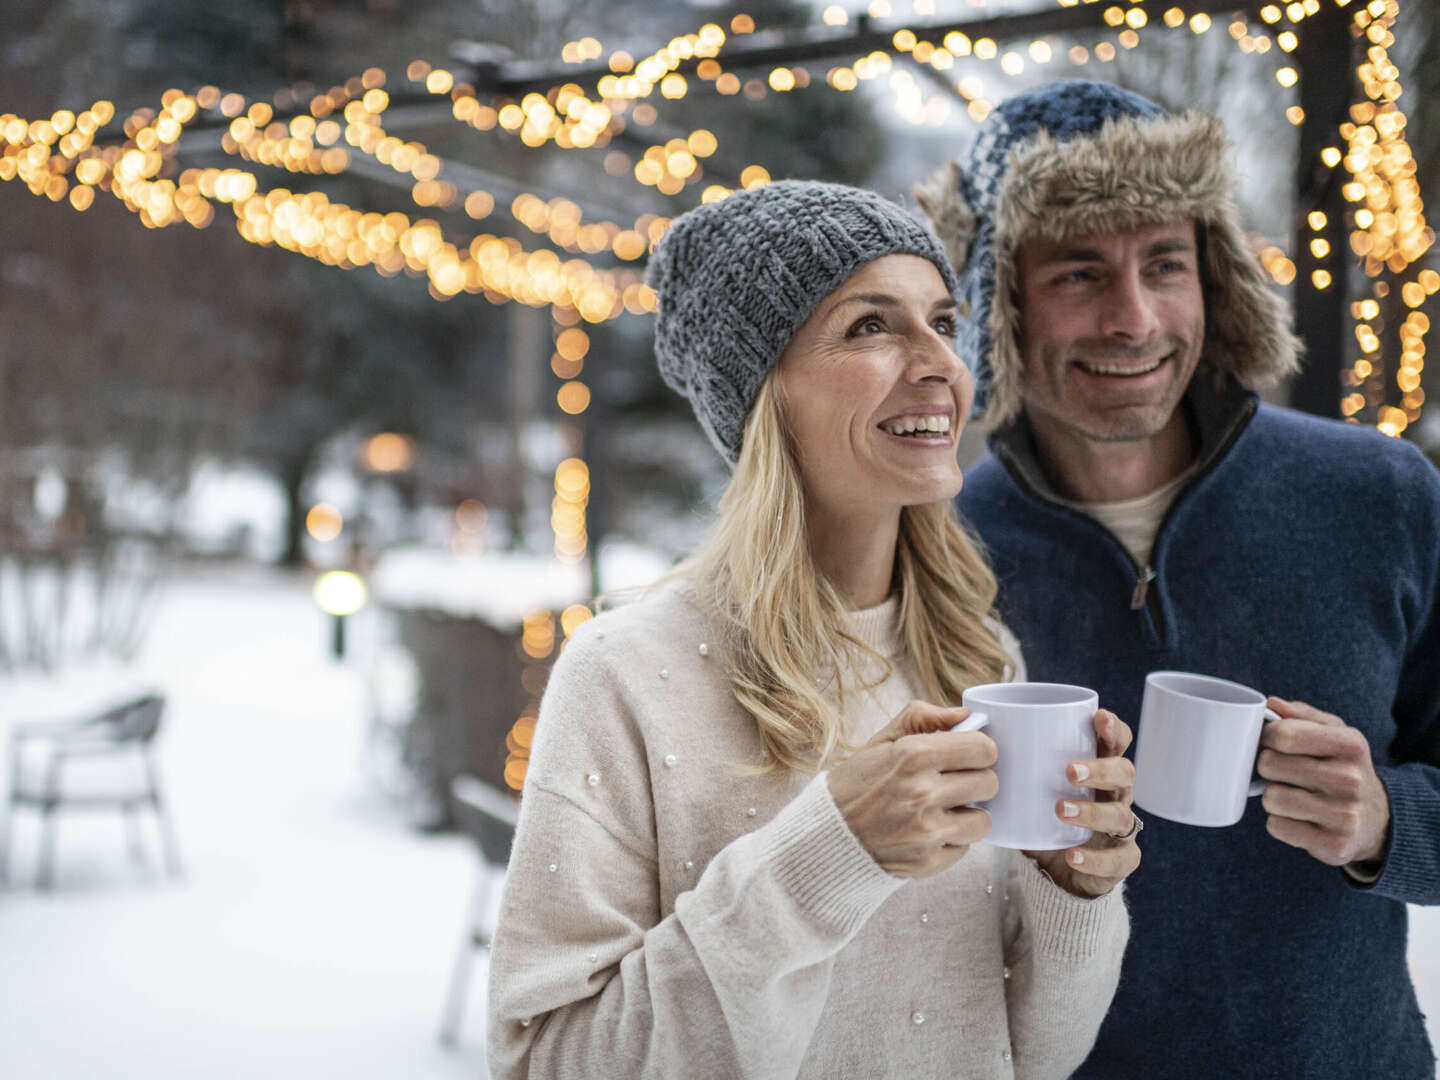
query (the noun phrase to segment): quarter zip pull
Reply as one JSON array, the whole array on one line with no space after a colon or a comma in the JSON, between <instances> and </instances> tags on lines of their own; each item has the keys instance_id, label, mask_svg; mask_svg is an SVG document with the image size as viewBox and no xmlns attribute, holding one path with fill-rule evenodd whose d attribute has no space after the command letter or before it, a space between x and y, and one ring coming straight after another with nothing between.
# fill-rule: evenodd
<instances>
[{"instance_id":1,"label":"quarter zip pull","mask_svg":"<svg viewBox=\"0 0 1440 1080\"><path fill-rule=\"evenodd\" d=\"M1147 565L1143 569L1135 584L1132 594L1130 608L1133 612L1140 610L1145 606L1148 593L1149 583L1155 579L1156 575L1154 570Z\"/></svg>"}]
</instances>

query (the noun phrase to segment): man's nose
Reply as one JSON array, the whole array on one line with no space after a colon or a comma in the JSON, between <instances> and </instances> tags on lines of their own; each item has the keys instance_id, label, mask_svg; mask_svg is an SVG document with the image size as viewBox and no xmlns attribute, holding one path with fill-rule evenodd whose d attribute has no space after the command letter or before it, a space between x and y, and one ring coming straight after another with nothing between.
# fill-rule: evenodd
<instances>
[{"instance_id":1,"label":"man's nose","mask_svg":"<svg viewBox=\"0 0 1440 1080\"><path fill-rule=\"evenodd\" d=\"M1126 268L1112 277L1109 285L1097 306L1097 313L1100 323L1099 329L1104 336L1130 341L1145 341L1158 329L1158 317L1155 308L1155 298L1147 287L1139 268Z\"/></svg>"}]
</instances>

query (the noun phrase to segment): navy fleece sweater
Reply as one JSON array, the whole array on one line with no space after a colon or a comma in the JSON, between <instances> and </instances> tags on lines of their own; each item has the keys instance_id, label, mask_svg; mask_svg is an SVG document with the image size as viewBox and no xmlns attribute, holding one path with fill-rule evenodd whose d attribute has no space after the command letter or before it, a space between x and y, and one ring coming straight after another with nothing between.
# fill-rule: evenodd
<instances>
[{"instance_id":1,"label":"navy fleece sweater","mask_svg":"<svg viewBox=\"0 0 1440 1080\"><path fill-rule=\"evenodd\" d=\"M999 613L1020 639L1031 679L1086 684L1137 731L1144 676L1153 669L1178 669L1216 675L1335 713L1365 734L1392 807L1392 836L1381 876L1369 887L1268 835L1259 798L1233 828L1206 829L1147 818L1141 867L1126 885L1133 929L1120 987L1091 1057L1076 1076L1102 1080L1218 1077L1433 1077L1436 1064L1406 967L1407 903L1440 904L1440 475L1413 446L1367 430L1263 405L1236 387L1211 390L1196 382L1185 404L1201 439L1198 475L1177 497L1156 535L1150 583L1117 539L1092 518L1054 503L1023 421L990 442L994 454L967 475L960 508L982 536L1000 580Z\"/></svg>"}]
</instances>

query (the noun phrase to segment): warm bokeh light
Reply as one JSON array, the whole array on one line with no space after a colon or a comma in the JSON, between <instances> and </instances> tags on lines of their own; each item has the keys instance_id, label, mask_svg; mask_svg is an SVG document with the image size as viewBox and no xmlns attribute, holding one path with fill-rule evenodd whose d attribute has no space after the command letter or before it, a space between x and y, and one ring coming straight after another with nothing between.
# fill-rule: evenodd
<instances>
[{"instance_id":1,"label":"warm bokeh light","mask_svg":"<svg viewBox=\"0 0 1440 1080\"><path fill-rule=\"evenodd\" d=\"M305 522L307 531L312 538L320 542L329 542L334 540L343 532L344 522L343 516L337 508L327 503L318 503L311 507L306 516Z\"/></svg>"},{"instance_id":2,"label":"warm bokeh light","mask_svg":"<svg viewBox=\"0 0 1440 1080\"><path fill-rule=\"evenodd\" d=\"M390 473L408 470L413 465L415 454L413 437L389 432L375 434L366 442L363 453L365 467L375 472Z\"/></svg>"}]
</instances>

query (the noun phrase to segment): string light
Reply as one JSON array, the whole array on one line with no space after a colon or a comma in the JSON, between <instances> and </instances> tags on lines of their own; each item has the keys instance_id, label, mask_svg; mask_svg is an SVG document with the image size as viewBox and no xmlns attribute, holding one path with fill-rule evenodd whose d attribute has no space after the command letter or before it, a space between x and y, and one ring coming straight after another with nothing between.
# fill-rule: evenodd
<instances>
[{"instance_id":1,"label":"string light","mask_svg":"<svg viewBox=\"0 0 1440 1080\"><path fill-rule=\"evenodd\" d=\"M332 265L425 274L437 300L475 291L498 303L510 300L567 307L589 322L654 309L654 297L631 271L607 271L489 234L451 243L430 219L361 213L316 193L264 190L247 170L187 169L171 180L167 166L183 128L205 111L230 120L221 145L246 161L309 176L345 173L357 152L414 179L410 196L419 207L459 208L476 220L494 212L494 194L479 189L462 192L441 177L442 164L422 143L392 137L380 122L390 103L384 72L375 67L309 100L309 112L279 121L270 105L206 86L192 95L167 90L159 110L139 109L126 119L124 144L95 148L92 138L114 116L104 101L77 115L63 110L40 122L0 115L0 180L20 179L38 196L86 210L99 190L113 193L149 227L211 224L217 203L232 205L240 234L254 243L280 246ZM417 59L405 74L431 94L450 96L454 119L478 131L510 133L532 148L551 143L565 149L602 148L627 126L652 124L659 114L646 99L679 100L696 80L723 95L789 93L811 84L805 68L780 66L744 83L718 60L728 38L754 32L754 19L739 13L725 30L711 22L638 60L621 50L610 52L593 96L573 82L511 101L484 102L450 72ZM1371 277L1412 267L1434 241L1424 219L1398 99L1398 72L1388 58L1397 0L1371 0L1352 15L1369 46L1358 73L1367 93L1344 128L1345 149L1326 147L1321 159L1331 168L1343 161L1351 177L1344 194L1356 206L1350 244ZM663 233L669 218L649 214L629 223L587 220L573 201L522 193L508 204L514 218L564 252L577 256L610 255L629 263L644 257ZM703 160L718 148L713 133L698 131L646 147L637 159L612 149L604 168L670 196L699 184L705 203L723 197L732 189L706 180ZM993 65L1010 78L1057 57L1048 39L1003 52L993 39L951 31L937 44L904 27L890 37L893 53L949 73L961 57ZM895 68L891 51L878 50L826 72L824 84L842 93L886 77L900 115L917 125L947 123L953 102L940 94L927 98L911 72ZM1248 53L1294 52L1301 22L1322 10L1319 0L1263 6L1258 15L1266 30L1252 33L1242 14L1228 22L1230 36ZM1066 49L1062 56L1075 66L1115 60L1118 48L1136 48L1153 14L1142 6L1111 4L1101 15L1116 37ZM971 119L981 121L993 108L980 77L969 75L953 83ZM1203 35L1212 26L1210 16L1171 6L1153 17L1165 27ZM597 38L567 42L561 59L573 65L602 59L607 52ZM1412 320L1403 380L1412 383L1428 322ZM1274 281L1293 282L1295 264L1277 247L1261 259ZM568 380L565 402L578 412L589 399L581 384ZM742 188L769 181L769 173L756 163L741 170ZM1274 77L1287 89L1298 84L1299 70L1282 61ZM1432 295L1414 278L1396 283L1407 300ZM828 26L848 25L849 13L833 4L820 17ZM1307 279L1312 288L1328 288L1334 271L1319 265ZM1308 243L1317 261L1335 258L1324 237ZM1403 386L1409 423L1423 398ZM299 89L276 91L276 106L300 99ZM1304 111L1292 104L1285 113L1292 124L1304 123ZM680 64L697 61L692 76L679 73Z\"/></svg>"},{"instance_id":2,"label":"string light","mask_svg":"<svg viewBox=\"0 0 1440 1080\"><path fill-rule=\"evenodd\" d=\"M1435 236L1425 219L1413 153L1405 138L1406 118L1397 103L1404 90L1387 50L1394 44L1392 29L1400 9L1396 0L1373 0L1352 14L1353 30L1370 43L1356 73L1366 98L1351 107L1349 120L1339 128L1347 148L1342 158L1337 151L1326 156L1327 165L1342 163L1352 179L1342 188L1346 201L1355 205L1349 244L1369 278L1378 279L1387 271L1396 277L1402 303L1412 309L1396 331L1402 353L1393 378L1402 398L1400 406L1378 406L1374 417L1378 430L1397 437L1419 418L1425 398L1421 384L1429 319L1419 308L1435 290L1426 288L1425 269L1407 281L1402 278L1433 247ZM1379 369L1378 302L1368 299L1351 308L1360 355L1352 364L1345 381L1356 388L1383 374ZM1358 390L1345 397L1341 411L1352 420L1382 396L1377 386L1369 397ZM1373 291L1383 298L1393 286L1375 279Z\"/></svg>"},{"instance_id":3,"label":"string light","mask_svg":"<svg viewBox=\"0 0 1440 1080\"><path fill-rule=\"evenodd\" d=\"M555 538L554 549L557 559L563 562L577 562L584 557L587 548L586 511L590 489L589 467L579 458L568 458L557 466L554 478L555 496L552 502L551 523Z\"/></svg>"}]
</instances>

